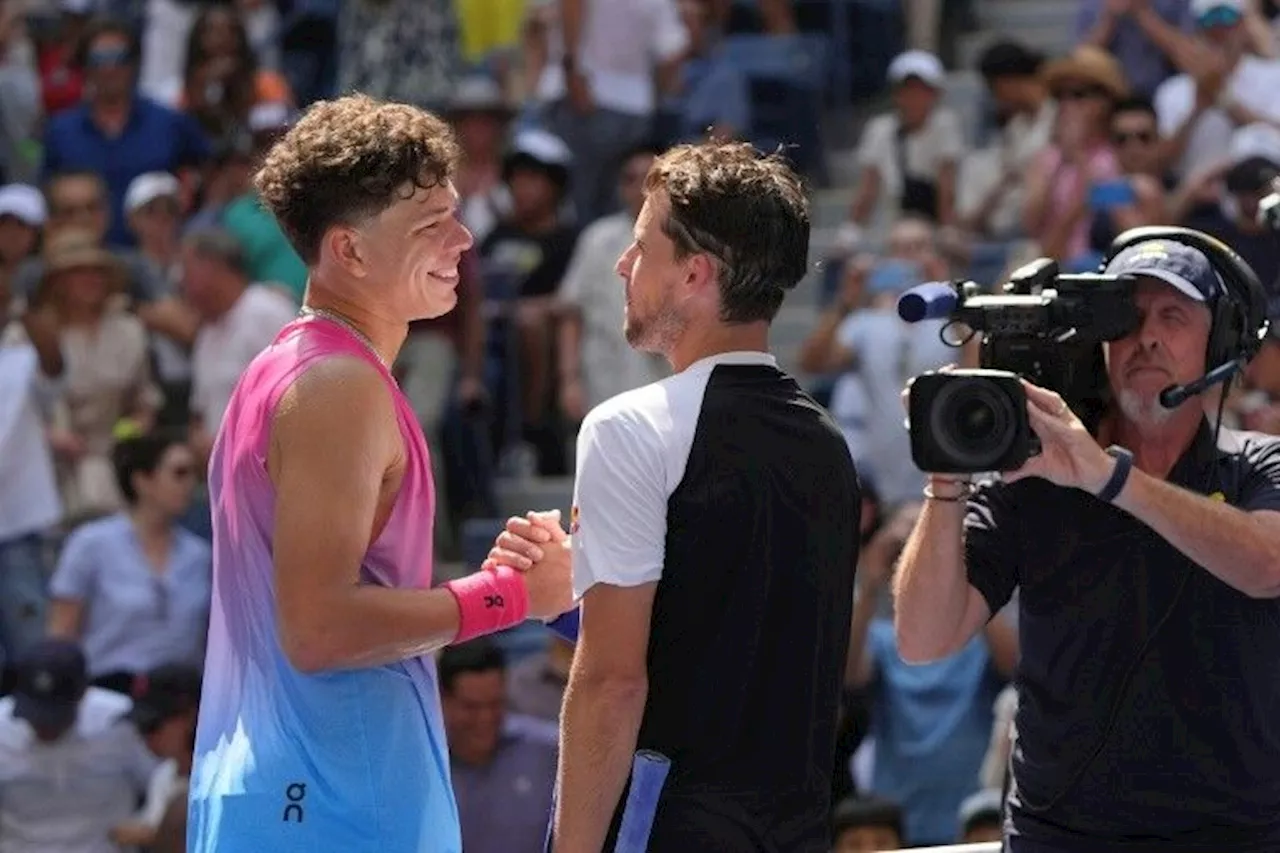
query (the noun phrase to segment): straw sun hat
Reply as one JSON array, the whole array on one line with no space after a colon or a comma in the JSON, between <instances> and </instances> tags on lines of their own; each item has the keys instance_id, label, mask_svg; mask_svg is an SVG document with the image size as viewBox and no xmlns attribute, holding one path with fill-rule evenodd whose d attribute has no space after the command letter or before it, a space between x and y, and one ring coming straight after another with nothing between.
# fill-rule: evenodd
<instances>
[{"instance_id":1,"label":"straw sun hat","mask_svg":"<svg viewBox=\"0 0 1280 853\"><path fill-rule=\"evenodd\" d=\"M64 229L46 235L43 253L43 268L39 288L46 293L56 276L69 270L90 268L101 270L107 279L109 291L114 294L123 291L127 283L127 272L114 255L103 247L92 232L75 229Z\"/></svg>"},{"instance_id":2,"label":"straw sun hat","mask_svg":"<svg viewBox=\"0 0 1280 853\"><path fill-rule=\"evenodd\" d=\"M1108 93L1114 101L1129 96L1130 90L1120 63L1109 52L1091 45L1082 45L1075 48L1070 54L1047 63L1043 71L1043 79L1051 91L1068 80L1081 81L1097 87Z\"/></svg>"}]
</instances>

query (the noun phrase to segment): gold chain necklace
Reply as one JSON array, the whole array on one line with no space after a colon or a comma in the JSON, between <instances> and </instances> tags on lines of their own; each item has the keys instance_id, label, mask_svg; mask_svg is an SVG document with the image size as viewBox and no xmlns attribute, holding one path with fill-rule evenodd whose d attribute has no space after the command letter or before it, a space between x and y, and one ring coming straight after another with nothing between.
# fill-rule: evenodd
<instances>
[{"instance_id":1,"label":"gold chain necklace","mask_svg":"<svg viewBox=\"0 0 1280 853\"><path fill-rule=\"evenodd\" d=\"M303 317L326 319L344 328L359 340L362 344L379 362L385 366L384 360L369 337L364 333L351 321L339 313L327 309L304 306L299 310L299 315Z\"/></svg>"}]
</instances>

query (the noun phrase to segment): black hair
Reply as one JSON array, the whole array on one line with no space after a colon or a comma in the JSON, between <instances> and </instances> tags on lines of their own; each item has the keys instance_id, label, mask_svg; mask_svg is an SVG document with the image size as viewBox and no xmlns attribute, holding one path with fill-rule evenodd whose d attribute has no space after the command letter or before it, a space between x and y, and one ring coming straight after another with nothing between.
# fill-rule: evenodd
<instances>
[{"instance_id":1,"label":"black hair","mask_svg":"<svg viewBox=\"0 0 1280 853\"><path fill-rule=\"evenodd\" d=\"M1112 117L1123 112L1140 112L1148 114L1155 117L1156 113L1153 103L1150 98L1140 95L1134 95L1119 100L1114 103L1112 110Z\"/></svg>"},{"instance_id":2,"label":"black hair","mask_svg":"<svg viewBox=\"0 0 1280 853\"><path fill-rule=\"evenodd\" d=\"M117 19L107 17L93 20L86 27L72 55L72 66L78 70L83 70L86 66L89 52L93 43L101 37L109 35L117 36L125 40L129 63L136 66L140 59L140 49L137 36L132 28L124 22Z\"/></svg>"},{"instance_id":3,"label":"black hair","mask_svg":"<svg viewBox=\"0 0 1280 853\"><path fill-rule=\"evenodd\" d=\"M901 808L891 801L874 797L849 797L837 804L833 811L833 833L837 837L846 830L863 827L883 827L893 830L901 840L903 836L903 816Z\"/></svg>"},{"instance_id":4,"label":"black hair","mask_svg":"<svg viewBox=\"0 0 1280 853\"><path fill-rule=\"evenodd\" d=\"M441 653L437 663L438 679L442 692L451 692L454 683L459 676L466 673L481 673L505 669L506 662L504 652L491 640L483 637L445 648Z\"/></svg>"},{"instance_id":5,"label":"black hair","mask_svg":"<svg viewBox=\"0 0 1280 853\"><path fill-rule=\"evenodd\" d=\"M1037 76L1045 60L1043 55L1011 40L1000 40L986 47L978 58L978 69L983 78L989 82L995 79L1015 77L1027 78Z\"/></svg>"},{"instance_id":6,"label":"black hair","mask_svg":"<svg viewBox=\"0 0 1280 853\"><path fill-rule=\"evenodd\" d=\"M774 320L786 294L807 274L811 223L808 197L802 179L779 153L765 154L749 144L708 142L675 146L656 160L645 180L646 197L664 193L670 206L661 230L672 240L677 261L698 253L712 257L717 266L721 303L720 320L728 325Z\"/></svg>"},{"instance_id":7,"label":"black hair","mask_svg":"<svg viewBox=\"0 0 1280 853\"><path fill-rule=\"evenodd\" d=\"M185 444L185 438L181 432L172 430L156 430L144 435L122 439L113 448L112 457L118 486L126 502L131 505L136 503L138 496L133 480L136 474L151 474L156 471L165 454L172 446Z\"/></svg>"}]
</instances>

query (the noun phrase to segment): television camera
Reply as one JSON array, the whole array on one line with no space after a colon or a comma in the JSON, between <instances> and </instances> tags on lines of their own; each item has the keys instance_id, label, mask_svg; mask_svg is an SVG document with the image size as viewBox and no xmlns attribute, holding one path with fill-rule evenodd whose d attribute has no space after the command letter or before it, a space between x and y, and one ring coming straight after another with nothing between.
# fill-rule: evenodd
<instances>
[{"instance_id":1,"label":"television camera","mask_svg":"<svg viewBox=\"0 0 1280 853\"><path fill-rule=\"evenodd\" d=\"M1015 271L998 294L986 294L976 282L934 282L911 289L900 298L897 311L904 321L946 320L941 333L948 344L959 347L981 332L980 369L926 373L916 378L910 385L908 410L913 461L921 470L939 473L969 473L1015 470L1041 449L1027 418L1027 401L1021 378L1057 392L1093 431L1109 400L1101 343L1129 335L1139 321L1129 278L1096 274L1062 274L1056 262L1043 257Z\"/></svg>"}]
</instances>

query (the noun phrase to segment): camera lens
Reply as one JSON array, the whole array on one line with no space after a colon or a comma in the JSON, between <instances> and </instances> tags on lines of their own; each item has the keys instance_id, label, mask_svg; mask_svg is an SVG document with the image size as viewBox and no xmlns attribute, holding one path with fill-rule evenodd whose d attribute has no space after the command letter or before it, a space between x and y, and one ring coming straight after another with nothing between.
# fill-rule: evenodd
<instances>
[{"instance_id":1,"label":"camera lens","mask_svg":"<svg viewBox=\"0 0 1280 853\"><path fill-rule=\"evenodd\" d=\"M1015 402L999 386L985 379L955 377L941 388L933 403L930 420L933 439L944 453L959 465L974 471L994 470L995 466L1010 449L1017 436Z\"/></svg>"},{"instance_id":2,"label":"camera lens","mask_svg":"<svg viewBox=\"0 0 1280 853\"><path fill-rule=\"evenodd\" d=\"M997 419L997 415L986 400L979 398L967 399L957 405L955 414L957 434L961 437L966 444L982 441L986 437L990 435L991 430Z\"/></svg>"}]
</instances>

